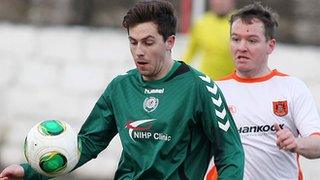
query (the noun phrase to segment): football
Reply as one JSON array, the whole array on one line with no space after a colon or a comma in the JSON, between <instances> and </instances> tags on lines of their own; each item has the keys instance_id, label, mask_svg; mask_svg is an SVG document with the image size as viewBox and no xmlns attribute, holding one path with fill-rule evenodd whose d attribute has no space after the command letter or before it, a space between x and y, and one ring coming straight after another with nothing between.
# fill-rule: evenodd
<instances>
[{"instance_id":1,"label":"football","mask_svg":"<svg viewBox=\"0 0 320 180\"><path fill-rule=\"evenodd\" d=\"M28 133L25 139L24 146L24 154L27 161L31 166L35 170L40 173L46 176L53 177L59 176L67 173L71 171L79 161L80 153L78 146L77 133L72 129L70 125L63 121L55 120L45 120L35 125Z\"/></svg>"}]
</instances>

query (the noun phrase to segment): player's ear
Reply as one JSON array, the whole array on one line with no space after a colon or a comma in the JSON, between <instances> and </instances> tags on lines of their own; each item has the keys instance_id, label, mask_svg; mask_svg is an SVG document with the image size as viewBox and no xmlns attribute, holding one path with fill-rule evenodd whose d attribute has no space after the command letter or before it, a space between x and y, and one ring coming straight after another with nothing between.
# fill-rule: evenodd
<instances>
[{"instance_id":1,"label":"player's ear","mask_svg":"<svg viewBox=\"0 0 320 180\"><path fill-rule=\"evenodd\" d=\"M269 40L268 39L268 44L269 48L268 46L268 52L267 50L268 54L271 54L275 48L276 44L276 40L274 38Z\"/></svg>"},{"instance_id":2,"label":"player's ear","mask_svg":"<svg viewBox=\"0 0 320 180\"><path fill-rule=\"evenodd\" d=\"M168 37L165 43L166 45L166 50L171 50L173 47L175 43L175 35L172 35Z\"/></svg>"}]
</instances>

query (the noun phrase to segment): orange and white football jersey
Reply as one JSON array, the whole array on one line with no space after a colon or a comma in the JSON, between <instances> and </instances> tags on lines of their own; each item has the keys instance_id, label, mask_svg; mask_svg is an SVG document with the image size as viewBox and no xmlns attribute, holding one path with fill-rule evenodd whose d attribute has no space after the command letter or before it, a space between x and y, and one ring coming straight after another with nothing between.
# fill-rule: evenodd
<instances>
[{"instance_id":1,"label":"orange and white football jersey","mask_svg":"<svg viewBox=\"0 0 320 180\"><path fill-rule=\"evenodd\" d=\"M278 123L280 127L290 129L296 137L305 137L314 134L320 134L320 120L316 105L310 92L304 83L298 79L273 70L270 74L260 78L248 79L240 78L234 73L219 81L216 81L223 93L236 123L243 145L245 152L245 170L244 179L247 180L295 180L302 179L302 174L299 165L299 158L297 154L281 150L276 146L276 137L274 123Z\"/></svg>"}]
</instances>

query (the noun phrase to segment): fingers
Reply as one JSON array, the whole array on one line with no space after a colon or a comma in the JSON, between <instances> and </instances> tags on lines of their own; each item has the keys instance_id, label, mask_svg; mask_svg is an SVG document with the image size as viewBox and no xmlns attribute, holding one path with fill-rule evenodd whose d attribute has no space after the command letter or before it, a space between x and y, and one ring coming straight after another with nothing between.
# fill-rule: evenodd
<instances>
[{"instance_id":1,"label":"fingers","mask_svg":"<svg viewBox=\"0 0 320 180\"><path fill-rule=\"evenodd\" d=\"M288 145L287 143L291 142L290 141L290 135L287 131L283 130L285 131L280 131L276 133L277 135L277 139L276 143L279 148L282 149Z\"/></svg>"},{"instance_id":2,"label":"fingers","mask_svg":"<svg viewBox=\"0 0 320 180\"><path fill-rule=\"evenodd\" d=\"M281 130L281 129L278 123L275 123L274 125L276 133L277 132Z\"/></svg>"},{"instance_id":3,"label":"fingers","mask_svg":"<svg viewBox=\"0 0 320 180\"><path fill-rule=\"evenodd\" d=\"M0 174L0 180L4 180L2 179L7 176L7 170L6 169L8 168L5 168Z\"/></svg>"},{"instance_id":4,"label":"fingers","mask_svg":"<svg viewBox=\"0 0 320 180\"><path fill-rule=\"evenodd\" d=\"M278 137L276 141L276 143L280 150L281 149L285 149L288 144L285 144L289 142L289 139L287 138L290 138L283 135L281 135L279 136Z\"/></svg>"},{"instance_id":5,"label":"fingers","mask_svg":"<svg viewBox=\"0 0 320 180\"><path fill-rule=\"evenodd\" d=\"M289 134L287 134L287 131L280 128L279 124L275 123L274 125L276 132L276 134L277 138L276 143L279 148L279 149L283 149L284 146L283 141L285 141L287 138L288 140Z\"/></svg>"},{"instance_id":6,"label":"fingers","mask_svg":"<svg viewBox=\"0 0 320 180\"><path fill-rule=\"evenodd\" d=\"M17 178L15 179L22 179L24 175L24 171L22 167L18 165L11 165L7 167L1 172L0 176L0 180L5 180Z\"/></svg>"},{"instance_id":7,"label":"fingers","mask_svg":"<svg viewBox=\"0 0 320 180\"><path fill-rule=\"evenodd\" d=\"M9 177L10 176L11 176L10 168L8 167L6 168L1 172L0 177L1 179L0 180L2 180Z\"/></svg>"},{"instance_id":8,"label":"fingers","mask_svg":"<svg viewBox=\"0 0 320 180\"><path fill-rule=\"evenodd\" d=\"M290 130L286 129L276 132L277 138L277 140L283 143L285 142L283 141L285 141L292 136L292 134Z\"/></svg>"},{"instance_id":9,"label":"fingers","mask_svg":"<svg viewBox=\"0 0 320 180\"><path fill-rule=\"evenodd\" d=\"M279 148L279 149L293 152L295 151L297 147L297 143L295 138L292 132L288 129L281 129L279 125L278 124L274 124L275 128L277 137L276 144Z\"/></svg>"},{"instance_id":10,"label":"fingers","mask_svg":"<svg viewBox=\"0 0 320 180\"><path fill-rule=\"evenodd\" d=\"M290 150L295 147L295 139L293 137L289 136L288 136L285 138L281 141L282 140L277 140L277 144L279 148L279 149Z\"/></svg>"}]
</instances>

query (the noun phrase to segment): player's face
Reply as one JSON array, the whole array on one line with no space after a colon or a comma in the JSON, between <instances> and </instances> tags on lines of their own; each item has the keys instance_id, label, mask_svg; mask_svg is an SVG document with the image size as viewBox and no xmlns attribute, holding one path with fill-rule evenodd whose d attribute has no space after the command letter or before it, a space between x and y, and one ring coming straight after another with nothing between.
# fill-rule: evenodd
<instances>
[{"instance_id":1,"label":"player's face","mask_svg":"<svg viewBox=\"0 0 320 180\"><path fill-rule=\"evenodd\" d=\"M233 10L234 6L234 0L210 0L210 4L211 8L216 14L220 16L224 16L228 14L229 12Z\"/></svg>"},{"instance_id":2,"label":"player's face","mask_svg":"<svg viewBox=\"0 0 320 180\"><path fill-rule=\"evenodd\" d=\"M144 80L156 80L164 77L171 67L173 62L171 58L171 50L173 46L175 41L175 37L173 35L169 37L165 42L162 36L158 32L156 23L150 22L146 22L134 26L129 28L129 32L130 50L137 68L141 74Z\"/></svg>"},{"instance_id":3,"label":"player's face","mask_svg":"<svg viewBox=\"0 0 320 180\"><path fill-rule=\"evenodd\" d=\"M257 19L253 19L251 24L244 23L241 19L236 19L231 26L231 50L233 58L236 68L236 73L241 77L246 77L250 78L255 77L259 77L265 75L270 71L268 67L268 57L272 52L275 46L275 39L267 40L265 36L265 32L263 23Z\"/></svg>"}]
</instances>

